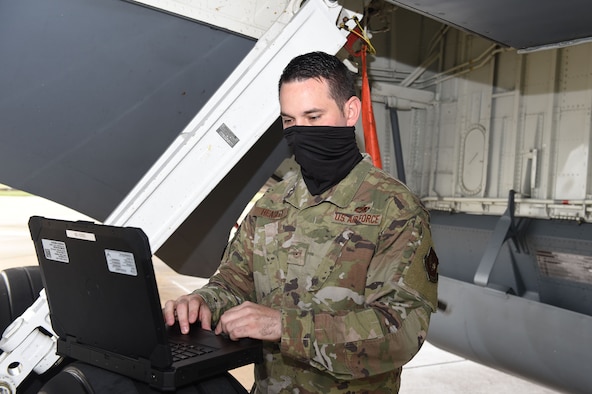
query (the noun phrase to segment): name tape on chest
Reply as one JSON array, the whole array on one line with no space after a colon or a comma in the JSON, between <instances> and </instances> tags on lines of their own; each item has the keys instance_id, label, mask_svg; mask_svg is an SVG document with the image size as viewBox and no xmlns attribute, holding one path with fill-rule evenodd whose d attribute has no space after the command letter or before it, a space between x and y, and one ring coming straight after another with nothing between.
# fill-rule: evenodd
<instances>
[{"instance_id":1,"label":"name tape on chest","mask_svg":"<svg viewBox=\"0 0 592 394\"><path fill-rule=\"evenodd\" d=\"M287 215L288 211L287 209L275 210L259 207L255 207L253 211L253 216L264 217L270 219L279 219L284 217Z\"/></svg>"}]
</instances>

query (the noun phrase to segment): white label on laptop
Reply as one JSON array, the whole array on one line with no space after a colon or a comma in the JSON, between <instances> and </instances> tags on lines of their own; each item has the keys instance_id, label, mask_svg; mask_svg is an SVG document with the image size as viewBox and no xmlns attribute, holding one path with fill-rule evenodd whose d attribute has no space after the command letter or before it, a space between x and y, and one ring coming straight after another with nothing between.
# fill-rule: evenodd
<instances>
[{"instance_id":1,"label":"white label on laptop","mask_svg":"<svg viewBox=\"0 0 592 394\"><path fill-rule=\"evenodd\" d=\"M91 233L84 232L71 230L66 230L66 235L70 238L71 238L90 241L96 241L96 239L95 234Z\"/></svg>"},{"instance_id":2,"label":"white label on laptop","mask_svg":"<svg viewBox=\"0 0 592 394\"><path fill-rule=\"evenodd\" d=\"M113 250L105 249L105 254L108 266L109 271L122 274L133 276L137 276L137 270L135 260L133 254L129 252L117 251Z\"/></svg>"},{"instance_id":3,"label":"white label on laptop","mask_svg":"<svg viewBox=\"0 0 592 394\"><path fill-rule=\"evenodd\" d=\"M45 258L49 260L65 263L69 263L69 259L65 242L46 239L42 239L42 242Z\"/></svg>"}]
</instances>

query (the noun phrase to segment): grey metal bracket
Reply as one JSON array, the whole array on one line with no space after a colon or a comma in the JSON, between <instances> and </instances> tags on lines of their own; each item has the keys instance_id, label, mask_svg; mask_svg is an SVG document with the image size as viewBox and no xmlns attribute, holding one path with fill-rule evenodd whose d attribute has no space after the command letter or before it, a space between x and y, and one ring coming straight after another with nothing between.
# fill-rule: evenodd
<instances>
[{"instance_id":1,"label":"grey metal bracket","mask_svg":"<svg viewBox=\"0 0 592 394\"><path fill-rule=\"evenodd\" d=\"M520 232L519 225L516 221L514 216L515 208L515 191L510 189L508 200L507 209L498 221L493 231L492 236L484 253L474 276L474 284L485 287L489 284L490 276L500 251L503 245L508 239L512 239L515 245L518 250L522 249L522 245L519 241L518 236Z\"/></svg>"}]
</instances>

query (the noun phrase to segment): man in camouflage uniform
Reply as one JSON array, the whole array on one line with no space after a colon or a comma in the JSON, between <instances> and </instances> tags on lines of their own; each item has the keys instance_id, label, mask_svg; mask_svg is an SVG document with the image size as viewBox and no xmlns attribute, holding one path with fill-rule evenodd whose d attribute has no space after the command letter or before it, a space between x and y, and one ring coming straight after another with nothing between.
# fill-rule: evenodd
<instances>
[{"instance_id":1,"label":"man in camouflage uniform","mask_svg":"<svg viewBox=\"0 0 592 394\"><path fill-rule=\"evenodd\" d=\"M285 69L280 80L280 104L285 136L302 170L272 187L254 206L227 247L219 271L204 288L165 304L164 314L167 324L172 325L176 317L183 331L188 331L190 323L200 320L204 328L226 333L232 338L252 337L264 340L264 363L255 366L255 393L397 393L400 385L401 368L418 352L426 337L430 316L437 304L437 258L433 250L428 214L418 199L401 183L372 165L368 157L360 154L355 141L354 127L359 117L361 104L355 93L355 81L343 64L333 56L316 52L296 57Z\"/></svg>"}]
</instances>

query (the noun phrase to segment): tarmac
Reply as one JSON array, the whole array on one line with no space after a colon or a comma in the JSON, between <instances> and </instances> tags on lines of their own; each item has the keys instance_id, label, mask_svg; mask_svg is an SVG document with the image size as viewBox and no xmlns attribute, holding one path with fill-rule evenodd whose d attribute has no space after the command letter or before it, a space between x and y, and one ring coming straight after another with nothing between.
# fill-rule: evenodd
<instances>
[{"instance_id":1,"label":"tarmac","mask_svg":"<svg viewBox=\"0 0 592 394\"><path fill-rule=\"evenodd\" d=\"M524 394L551 394L559 392L479 364L442 350L430 344L428 336L428 341L415 358L404 367L400 394L423 394L427 393L448 394L470 393L479 394L519 393ZM24 195L14 195L9 192L0 192L0 270L12 267L37 264L35 254L28 230L27 223L30 216L34 215L73 220L93 220L77 212L39 197ZM164 263L155 261L155 269L162 299L174 298L186 293L206 281L202 278L184 277L169 269ZM248 366L231 371L247 388L252 384L252 368Z\"/></svg>"}]
</instances>

